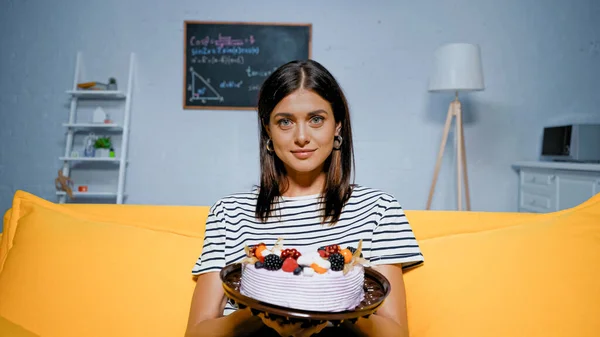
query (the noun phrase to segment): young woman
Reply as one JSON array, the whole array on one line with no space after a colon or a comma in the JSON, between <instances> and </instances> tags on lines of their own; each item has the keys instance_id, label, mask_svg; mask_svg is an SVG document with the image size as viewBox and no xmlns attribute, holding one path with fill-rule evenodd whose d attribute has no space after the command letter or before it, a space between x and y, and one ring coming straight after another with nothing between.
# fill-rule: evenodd
<instances>
[{"instance_id":1,"label":"young woman","mask_svg":"<svg viewBox=\"0 0 600 337\"><path fill-rule=\"evenodd\" d=\"M192 301L186 336L232 336L251 335L260 330L261 337L266 330L275 331L282 336L309 336L322 330L319 336L332 329L319 326L303 330L299 325L282 325L261 317L252 316L249 310L239 310L226 300L218 273L224 266L241 260L244 256L244 245L250 246L263 242L271 247L281 236L288 247L315 248L326 245L355 246L363 239L363 254L391 283L391 293L375 315L344 326L352 334L374 336L408 336L403 270L422 263L423 257L402 208L394 197L382 191L351 184L352 169L354 165L351 125L348 106L341 88L333 76L320 63L310 60L291 62L282 66L267 78L260 91L258 106L260 130L260 186L254 191L232 195L221 199L212 206L207 221L203 251L192 271L198 278Z\"/></svg>"}]
</instances>

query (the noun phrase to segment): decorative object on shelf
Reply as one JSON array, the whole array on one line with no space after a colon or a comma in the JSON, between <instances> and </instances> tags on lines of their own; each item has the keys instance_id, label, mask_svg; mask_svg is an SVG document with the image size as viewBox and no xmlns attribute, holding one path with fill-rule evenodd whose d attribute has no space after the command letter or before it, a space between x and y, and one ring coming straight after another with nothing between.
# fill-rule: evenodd
<instances>
[{"instance_id":1,"label":"decorative object on shelf","mask_svg":"<svg viewBox=\"0 0 600 337\"><path fill-rule=\"evenodd\" d=\"M75 150L72 150L70 156L73 158L79 158L79 151Z\"/></svg>"},{"instance_id":2,"label":"decorative object on shelf","mask_svg":"<svg viewBox=\"0 0 600 337\"><path fill-rule=\"evenodd\" d=\"M85 138L84 143L84 157L95 157L95 148L94 144L95 144L97 138L94 133L89 133L87 137Z\"/></svg>"},{"instance_id":3,"label":"decorative object on shelf","mask_svg":"<svg viewBox=\"0 0 600 337\"><path fill-rule=\"evenodd\" d=\"M117 83L116 79L114 77L111 77L110 79L109 77L108 90L114 91L116 91L118 90Z\"/></svg>"},{"instance_id":4,"label":"decorative object on shelf","mask_svg":"<svg viewBox=\"0 0 600 337\"><path fill-rule=\"evenodd\" d=\"M77 88L83 90L107 90L108 86L109 85L104 83L93 81L91 82L87 82L79 83L77 84Z\"/></svg>"},{"instance_id":5,"label":"decorative object on shelf","mask_svg":"<svg viewBox=\"0 0 600 337\"><path fill-rule=\"evenodd\" d=\"M109 153L109 157L111 158L115 158L115 152L113 148L111 146Z\"/></svg>"},{"instance_id":6,"label":"decorative object on shelf","mask_svg":"<svg viewBox=\"0 0 600 337\"><path fill-rule=\"evenodd\" d=\"M95 140L94 146L96 153L98 157L109 157L110 150L112 147L112 143L110 137L100 137Z\"/></svg>"},{"instance_id":7,"label":"decorative object on shelf","mask_svg":"<svg viewBox=\"0 0 600 337\"><path fill-rule=\"evenodd\" d=\"M88 192L88 186L86 185L81 185L79 186L78 187L78 191L81 192Z\"/></svg>"},{"instance_id":8,"label":"decorative object on shelf","mask_svg":"<svg viewBox=\"0 0 600 337\"><path fill-rule=\"evenodd\" d=\"M458 96L458 91L480 91L485 89L480 50L479 45L463 43L453 43L442 46L435 51L433 69L429 84L429 92L451 92L455 94L455 99L450 103L437 159L433 178L428 198L426 209L430 209L437 179L452 120L455 119L455 135L457 156L456 160L457 166L457 201L458 211L463 209L462 179L464 178L466 203L466 210L470 210L470 202L465 145L463 135L462 108Z\"/></svg>"},{"instance_id":9,"label":"decorative object on shelf","mask_svg":"<svg viewBox=\"0 0 600 337\"><path fill-rule=\"evenodd\" d=\"M64 191L70 198L74 198L72 191L73 181L68 177L64 176L62 170L58 170L58 176L55 180L55 186L57 190Z\"/></svg>"},{"instance_id":10,"label":"decorative object on shelf","mask_svg":"<svg viewBox=\"0 0 600 337\"><path fill-rule=\"evenodd\" d=\"M98 107L94 110L93 115L92 122L100 124L105 122L107 120L108 116L102 107Z\"/></svg>"},{"instance_id":11,"label":"decorative object on shelf","mask_svg":"<svg viewBox=\"0 0 600 337\"><path fill-rule=\"evenodd\" d=\"M116 91L117 89L117 82L115 78L111 76L108 80L108 84L95 81L86 82L78 83L77 86L78 89L87 90L103 90Z\"/></svg>"}]
</instances>

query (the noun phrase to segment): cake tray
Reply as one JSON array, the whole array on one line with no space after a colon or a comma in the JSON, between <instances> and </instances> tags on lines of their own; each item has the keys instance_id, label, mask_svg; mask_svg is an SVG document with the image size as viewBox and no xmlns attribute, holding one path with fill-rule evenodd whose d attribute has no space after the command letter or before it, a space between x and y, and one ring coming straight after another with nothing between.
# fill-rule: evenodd
<instances>
[{"instance_id":1,"label":"cake tray","mask_svg":"<svg viewBox=\"0 0 600 337\"><path fill-rule=\"evenodd\" d=\"M354 323L358 318L362 317L367 318L377 310L391 291L391 286L388 280L380 273L369 267L365 267L364 291L365 295L361 303L353 310L349 310L337 312L309 311L280 306L256 300L240 293L240 283L242 272L242 267L241 263L236 263L225 266L220 272L220 276L225 294L229 299L241 309L249 308L255 316L261 313L272 319L280 319L284 321L315 321L311 324L318 324L324 321L329 321L334 325L338 325L343 321L348 320Z\"/></svg>"}]
</instances>

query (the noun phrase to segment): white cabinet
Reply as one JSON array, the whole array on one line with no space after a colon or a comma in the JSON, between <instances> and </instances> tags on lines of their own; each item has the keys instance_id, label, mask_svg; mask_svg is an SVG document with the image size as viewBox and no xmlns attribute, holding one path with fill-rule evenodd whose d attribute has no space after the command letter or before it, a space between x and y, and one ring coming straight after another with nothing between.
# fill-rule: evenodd
<instances>
[{"instance_id":1,"label":"white cabinet","mask_svg":"<svg viewBox=\"0 0 600 337\"><path fill-rule=\"evenodd\" d=\"M520 212L536 212L541 213L557 211L573 207L578 205L600 192L600 164L592 164L557 162L519 162L512 166L519 171L519 185L518 208Z\"/></svg>"}]
</instances>

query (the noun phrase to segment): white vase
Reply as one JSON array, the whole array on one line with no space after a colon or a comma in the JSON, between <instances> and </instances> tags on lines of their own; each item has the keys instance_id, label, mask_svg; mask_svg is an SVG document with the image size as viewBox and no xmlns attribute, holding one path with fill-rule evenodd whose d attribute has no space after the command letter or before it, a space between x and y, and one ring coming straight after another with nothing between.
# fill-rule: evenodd
<instances>
[{"instance_id":1,"label":"white vase","mask_svg":"<svg viewBox=\"0 0 600 337\"><path fill-rule=\"evenodd\" d=\"M96 151L95 156L97 157L104 158L108 158L109 156L109 149L99 148L97 148Z\"/></svg>"}]
</instances>

